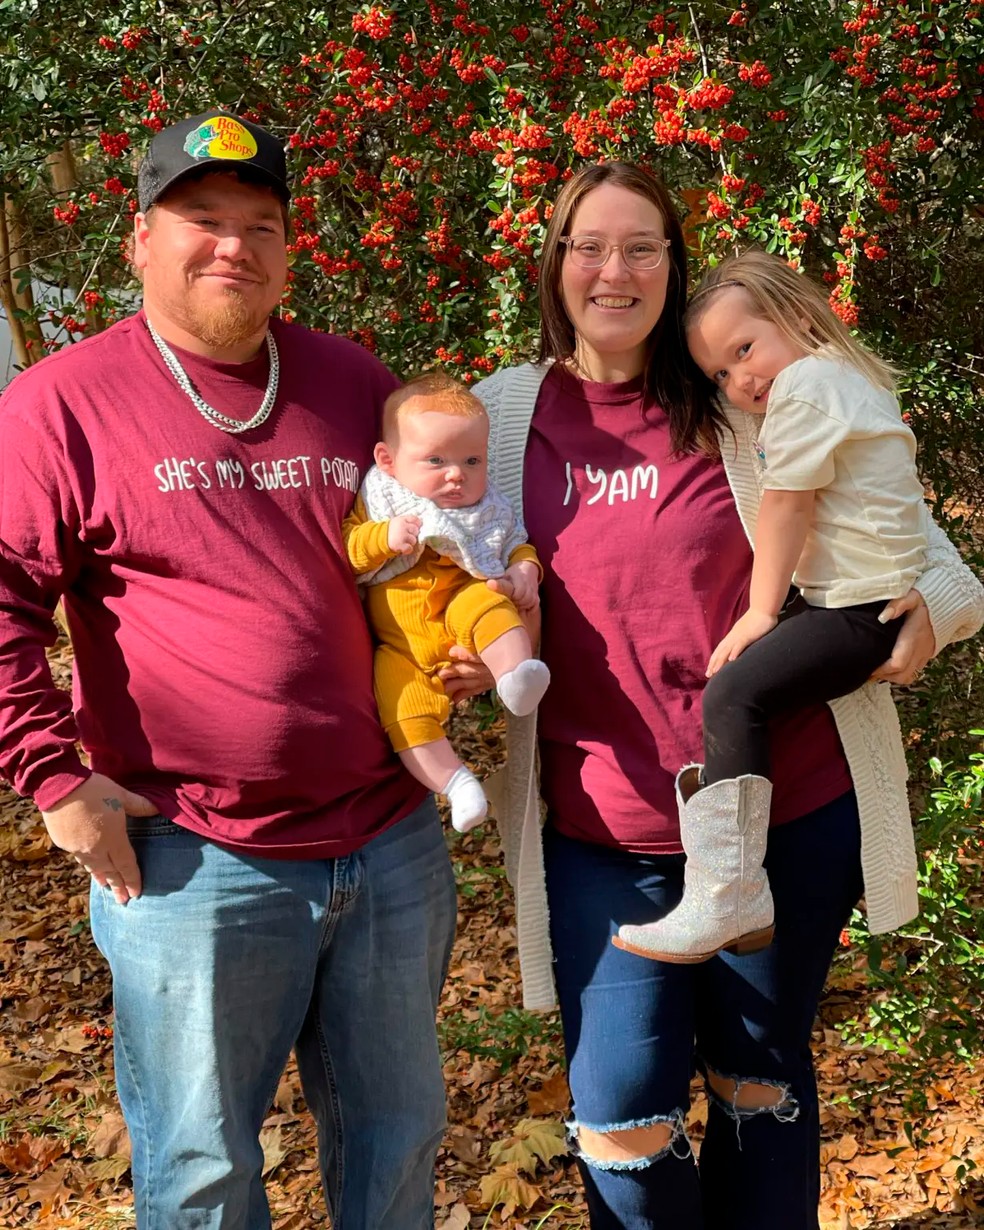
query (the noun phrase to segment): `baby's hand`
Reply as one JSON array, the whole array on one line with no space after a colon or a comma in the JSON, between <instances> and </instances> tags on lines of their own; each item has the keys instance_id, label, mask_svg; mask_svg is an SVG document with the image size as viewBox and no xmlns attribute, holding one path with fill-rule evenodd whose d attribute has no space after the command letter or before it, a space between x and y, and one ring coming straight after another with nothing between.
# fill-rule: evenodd
<instances>
[{"instance_id":1,"label":"baby's hand","mask_svg":"<svg viewBox=\"0 0 984 1230\"><path fill-rule=\"evenodd\" d=\"M400 554L411 554L416 548L422 523L421 517L411 514L406 514L389 519L387 537L387 544L390 550Z\"/></svg>"},{"instance_id":2,"label":"baby's hand","mask_svg":"<svg viewBox=\"0 0 984 1230\"><path fill-rule=\"evenodd\" d=\"M747 647L770 632L778 622L777 617L761 611L749 610L735 624L711 655L706 672L708 679L726 664L738 658Z\"/></svg>"},{"instance_id":3,"label":"baby's hand","mask_svg":"<svg viewBox=\"0 0 984 1230\"><path fill-rule=\"evenodd\" d=\"M539 606L539 569L531 560L521 560L506 569L502 577L494 579L488 582L489 587L510 598L518 611L523 612L534 610Z\"/></svg>"}]
</instances>

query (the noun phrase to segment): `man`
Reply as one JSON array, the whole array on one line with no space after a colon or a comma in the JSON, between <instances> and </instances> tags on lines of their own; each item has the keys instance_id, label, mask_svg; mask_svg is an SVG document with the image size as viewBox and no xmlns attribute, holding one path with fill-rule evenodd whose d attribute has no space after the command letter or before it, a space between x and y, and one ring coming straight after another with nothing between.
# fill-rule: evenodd
<instances>
[{"instance_id":1,"label":"man","mask_svg":"<svg viewBox=\"0 0 984 1230\"><path fill-rule=\"evenodd\" d=\"M133 261L143 280L143 311L19 375L0 400L0 768L18 791L34 796L53 840L92 873L91 930L114 975L116 1080L132 1140L137 1225L165 1230L269 1228L258 1133L292 1046L319 1131L321 1168L330 1215L340 1230L416 1230L433 1222L433 1162L444 1124L444 1098L433 1018L454 932L453 879L433 801L401 770L379 726L371 686L372 650L340 529L379 436L379 410L397 380L360 346L271 319L285 285L288 187L283 149L269 132L239 117L213 110L158 133L140 169ZM52 685L43 650L55 639L51 613L62 595L75 649L75 709ZM78 738L90 758L85 768L74 749Z\"/></svg>"}]
</instances>

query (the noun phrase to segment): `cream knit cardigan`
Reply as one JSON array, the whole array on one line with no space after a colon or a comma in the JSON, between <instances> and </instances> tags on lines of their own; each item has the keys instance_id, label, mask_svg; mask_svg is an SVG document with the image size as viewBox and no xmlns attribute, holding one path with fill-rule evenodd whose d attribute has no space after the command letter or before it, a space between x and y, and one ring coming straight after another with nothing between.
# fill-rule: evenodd
<instances>
[{"instance_id":1,"label":"cream knit cardigan","mask_svg":"<svg viewBox=\"0 0 984 1230\"><path fill-rule=\"evenodd\" d=\"M868 684L831 704L857 796L861 821L863 875L869 928L876 933L894 930L918 914L915 848L906 787L907 774L900 729L890 686ZM494 805L508 877L515 893L519 958L525 1008L544 1010L556 1006L548 923L536 757L536 717L519 718L506 714L508 759L506 765L485 784ZM549 367L527 364L499 372L473 388L491 416L490 477L509 498L521 519L523 514L523 470L527 437L539 389ZM974 634L984 622L984 590L947 538L926 513L927 568L915 586L925 598L938 648ZM761 466L755 450L752 419L731 409L726 415L735 435L721 439L725 469L746 534L752 542L761 494Z\"/></svg>"}]
</instances>

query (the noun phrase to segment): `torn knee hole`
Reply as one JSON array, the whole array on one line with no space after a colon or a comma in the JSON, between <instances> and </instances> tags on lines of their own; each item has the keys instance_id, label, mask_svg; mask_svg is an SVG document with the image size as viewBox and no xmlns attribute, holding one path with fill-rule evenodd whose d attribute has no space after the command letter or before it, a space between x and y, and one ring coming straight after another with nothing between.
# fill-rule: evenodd
<instances>
[{"instance_id":1,"label":"torn knee hole","mask_svg":"<svg viewBox=\"0 0 984 1230\"><path fill-rule=\"evenodd\" d=\"M672 1141L674 1134L674 1125L668 1122L660 1122L644 1127L631 1127L602 1133L585 1127L579 1127L577 1131L578 1142L585 1154L600 1161L623 1162L639 1160L664 1151Z\"/></svg>"},{"instance_id":2,"label":"torn knee hole","mask_svg":"<svg viewBox=\"0 0 984 1230\"><path fill-rule=\"evenodd\" d=\"M678 1110L672 1116L661 1116L649 1121L636 1122L604 1130L571 1124L574 1143L578 1154L588 1165L603 1169L634 1169L647 1166L670 1154L679 1157L691 1156L690 1144L684 1129L683 1112Z\"/></svg>"},{"instance_id":3,"label":"torn knee hole","mask_svg":"<svg viewBox=\"0 0 984 1230\"><path fill-rule=\"evenodd\" d=\"M733 1117L744 1118L770 1112L782 1121L793 1121L799 1114L799 1105L786 1083L764 1079L756 1080L726 1075L708 1069L706 1075L708 1089L715 1101Z\"/></svg>"},{"instance_id":4,"label":"torn knee hole","mask_svg":"<svg viewBox=\"0 0 984 1230\"><path fill-rule=\"evenodd\" d=\"M782 1086L763 1084L749 1080L743 1082L735 1078L722 1076L713 1072L708 1074L708 1081L721 1098L742 1109L757 1110L775 1108L785 1097Z\"/></svg>"}]
</instances>

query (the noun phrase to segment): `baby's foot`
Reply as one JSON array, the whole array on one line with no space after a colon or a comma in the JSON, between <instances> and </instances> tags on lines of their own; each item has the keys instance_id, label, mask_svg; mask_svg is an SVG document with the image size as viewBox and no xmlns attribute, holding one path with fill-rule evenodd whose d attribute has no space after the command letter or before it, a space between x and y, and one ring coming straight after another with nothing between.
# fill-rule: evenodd
<instances>
[{"instance_id":1,"label":"baby's foot","mask_svg":"<svg viewBox=\"0 0 984 1230\"><path fill-rule=\"evenodd\" d=\"M500 677L496 685L497 692L505 707L516 716L526 716L534 711L545 692L550 680L550 672L544 663L536 659L526 659L511 671Z\"/></svg>"},{"instance_id":2,"label":"baby's foot","mask_svg":"<svg viewBox=\"0 0 984 1230\"><path fill-rule=\"evenodd\" d=\"M451 805L451 822L454 830L466 834L480 824L487 814L488 804L481 785L477 779L466 767L461 766L450 778L442 791Z\"/></svg>"}]
</instances>

